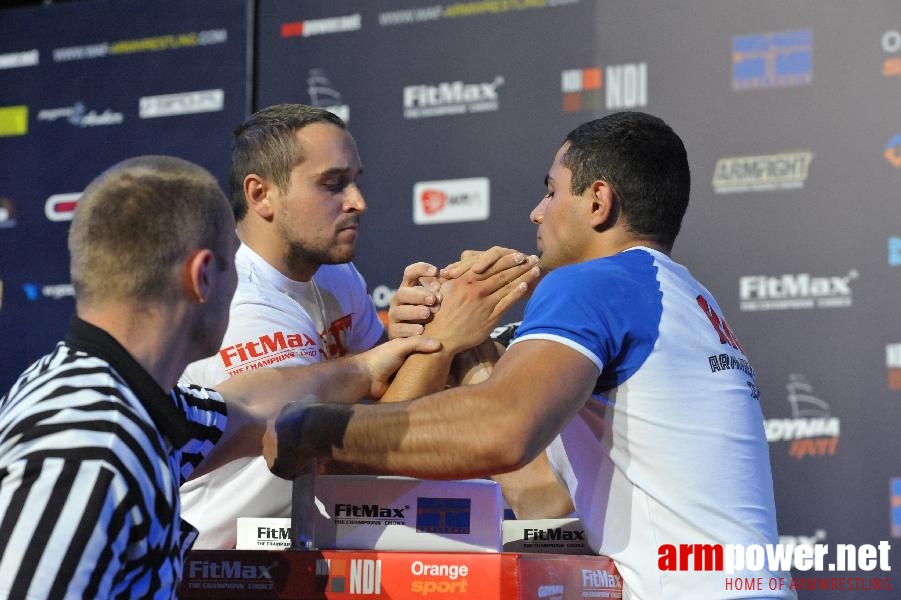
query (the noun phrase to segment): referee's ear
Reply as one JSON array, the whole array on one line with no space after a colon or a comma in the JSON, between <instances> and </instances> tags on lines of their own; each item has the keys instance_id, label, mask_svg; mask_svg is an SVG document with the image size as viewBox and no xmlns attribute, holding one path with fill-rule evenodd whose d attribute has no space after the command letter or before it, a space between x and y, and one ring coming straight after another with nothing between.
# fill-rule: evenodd
<instances>
[{"instance_id":1,"label":"referee's ear","mask_svg":"<svg viewBox=\"0 0 901 600\"><path fill-rule=\"evenodd\" d=\"M204 304L207 300L212 287L212 278L211 271L217 268L214 253L209 249L204 248L196 251L189 257L185 265L184 276L184 286L187 297L194 303Z\"/></svg>"}]
</instances>

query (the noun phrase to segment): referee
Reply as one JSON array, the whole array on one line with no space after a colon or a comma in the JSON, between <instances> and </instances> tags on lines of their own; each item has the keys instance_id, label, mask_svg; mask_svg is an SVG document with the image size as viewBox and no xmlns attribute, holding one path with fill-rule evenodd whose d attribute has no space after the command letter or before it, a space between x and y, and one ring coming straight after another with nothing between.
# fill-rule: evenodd
<instances>
[{"instance_id":1,"label":"referee","mask_svg":"<svg viewBox=\"0 0 901 600\"><path fill-rule=\"evenodd\" d=\"M99 176L82 194L69 233L70 267L76 298L76 315L63 342L28 368L0 402L0 599L77 598L174 598L181 575L183 559L197 532L179 514L178 487L190 475L246 453L260 453L265 418L285 402L313 393L323 400L349 402L382 394L389 378L410 352L437 350L436 340L395 340L360 355L322 365L264 370L236 377L215 390L175 385L187 364L218 351L236 284L234 256L238 243L231 209L212 175L195 164L174 157L146 156L122 161Z\"/></svg>"}]
</instances>

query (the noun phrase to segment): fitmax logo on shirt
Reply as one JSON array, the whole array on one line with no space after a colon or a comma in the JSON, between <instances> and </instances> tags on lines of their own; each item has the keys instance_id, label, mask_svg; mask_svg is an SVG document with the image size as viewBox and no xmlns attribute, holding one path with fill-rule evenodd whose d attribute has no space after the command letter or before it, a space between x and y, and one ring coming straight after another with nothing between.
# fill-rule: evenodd
<instances>
[{"instance_id":1,"label":"fitmax logo on shirt","mask_svg":"<svg viewBox=\"0 0 901 600\"><path fill-rule=\"evenodd\" d=\"M219 355L226 369L232 368L246 362L256 361L289 351L292 356L296 350L313 349L318 351L318 346L316 341L308 335L300 333L286 334L278 330L270 335L264 335L253 341L242 342L220 349Z\"/></svg>"}]
</instances>

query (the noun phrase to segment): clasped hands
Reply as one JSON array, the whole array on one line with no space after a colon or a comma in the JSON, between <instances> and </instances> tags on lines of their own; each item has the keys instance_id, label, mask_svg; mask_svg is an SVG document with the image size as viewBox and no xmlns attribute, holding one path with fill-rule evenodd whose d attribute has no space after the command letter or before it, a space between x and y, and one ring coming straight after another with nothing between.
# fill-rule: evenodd
<instances>
[{"instance_id":1,"label":"clasped hands","mask_svg":"<svg viewBox=\"0 0 901 600\"><path fill-rule=\"evenodd\" d=\"M485 342L503 313L532 289L540 277L538 258L497 246L483 252L467 251L462 253L460 260L442 269L423 262L415 263L405 268L403 280L391 302L389 313L389 342L350 358L369 371L372 384L370 394L377 399L385 390L390 376L410 353L443 351L455 355ZM274 421L270 421L263 439L263 452L272 473L290 479L317 456L326 456L331 445L341 440L353 412L349 405L309 404L318 401L313 397L286 406Z\"/></svg>"},{"instance_id":2,"label":"clasped hands","mask_svg":"<svg viewBox=\"0 0 901 600\"><path fill-rule=\"evenodd\" d=\"M444 349L455 353L475 346L485 340L496 325L501 315L516 302L526 296L540 277L537 257L526 255L511 249L496 246L484 251L464 251L460 260L440 270L428 263L420 262L408 266L404 272L403 280L390 304L388 334L391 339L423 334L440 340Z\"/></svg>"}]
</instances>

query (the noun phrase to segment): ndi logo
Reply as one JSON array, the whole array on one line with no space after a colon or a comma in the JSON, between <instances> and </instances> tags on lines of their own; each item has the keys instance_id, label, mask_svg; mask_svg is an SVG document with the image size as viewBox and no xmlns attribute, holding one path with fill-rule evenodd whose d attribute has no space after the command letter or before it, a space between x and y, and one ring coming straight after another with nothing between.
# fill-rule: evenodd
<instances>
[{"instance_id":1,"label":"ndi logo","mask_svg":"<svg viewBox=\"0 0 901 600\"><path fill-rule=\"evenodd\" d=\"M603 86L603 70L599 67L590 67L586 68L564 70L561 74L561 91L563 95L563 111L568 113L579 112L583 110L601 110L601 90Z\"/></svg>"},{"instance_id":2,"label":"ndi logo","mask_svg":"<svg viewBox=\"0 0 901 600\"><path fill-rule=\"evenodd\" d=\"M563 112L597 111L605 108L609 110L626 109L647 106L648 98L648 86L647 63L628 63L617 65L611 65L604 68L596 67L563 70L561 74L561 91L563 95ZM604 99L603 108L601 104L602 90Z\"/></svg>"},{"instance_id":3,"label":"ndi logo","mask_svg":"<svg viewBox=\"0 0 901 600\"><path fill-rule=\"evenodd\" d=\"M328 577L328 591L342 594L359 595L376 595L381 594L381 585L382 563L381 559L317 559L315 567L316 577Z\"/></svg>"}]
</instances>

